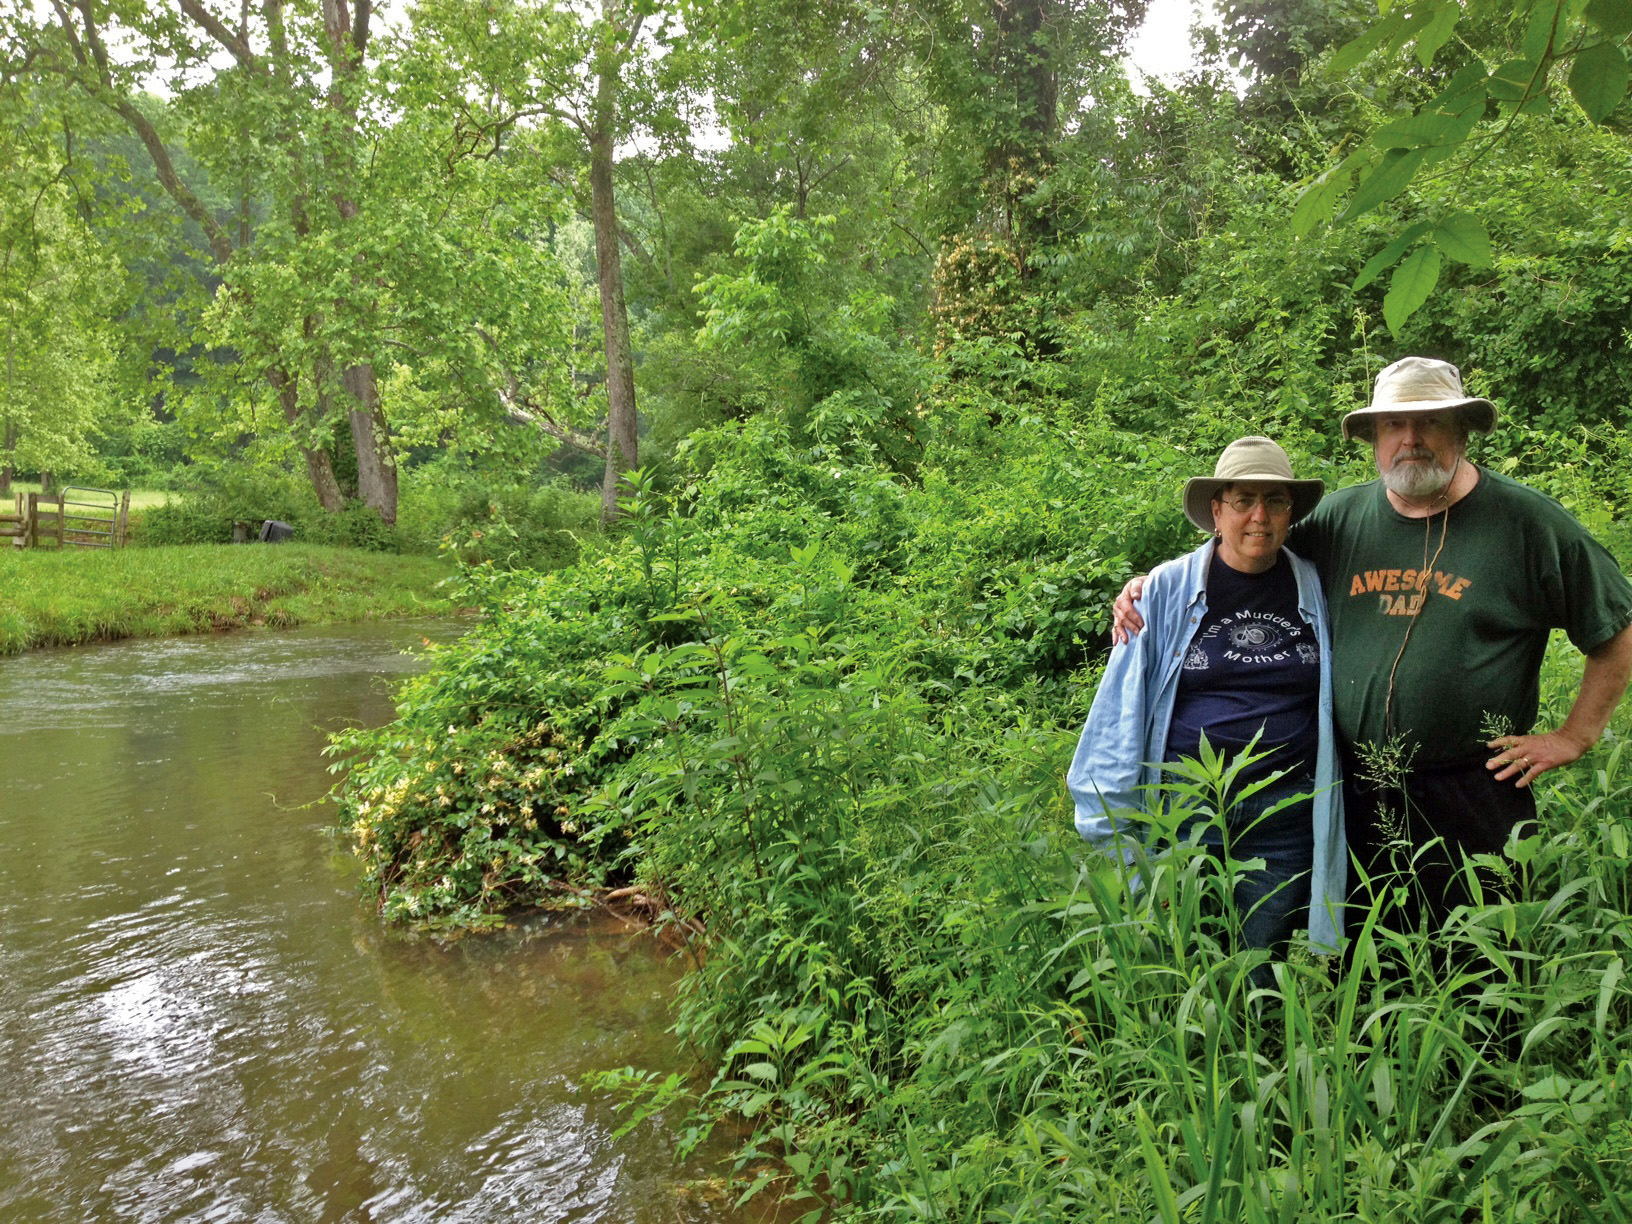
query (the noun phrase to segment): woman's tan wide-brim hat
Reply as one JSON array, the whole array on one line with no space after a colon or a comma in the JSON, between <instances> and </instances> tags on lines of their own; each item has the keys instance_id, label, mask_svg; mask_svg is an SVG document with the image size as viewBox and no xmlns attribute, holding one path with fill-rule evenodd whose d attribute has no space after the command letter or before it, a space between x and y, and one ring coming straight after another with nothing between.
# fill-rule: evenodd
<instances>
[{"instance_id":1,"label":"woman's tan wide-brim hat","mask_svg":"<svg viewBox=\"0 0 1632 1224\"><path fill-rule=\"evenodd\" d=\"M1382 370L1375 381L1371 405L1345 414L1341 424L1344 439L1370 438L1376 416L1463 408L1469 428L1482 433L1491 432L1497 420L1497 410L1489 400L1465 395L1459 369L1453 364L1435 359L1414 356L1400 359Z\"/></svg>"},{"instance_id":2,"label":"woman's tan wide-brim hat","mask_svg":"<svg viewBox=\"0 0 1632 1224\"><path fill-rule=\"evenodd\" d=\"M1186 517L1202 531L1210 534L1216 531L1211 502L1225 485L1238 482L1273 482L1286 485L1293 501L1291 522L1295 522L1310 512L1323 496L1325 483L1319 479L1298 479L1294 477L1288 457L1279 445L1267 437L1249 436L1233 442L1225 448L1216 463L1213 477L1193 477L1185 484L1183 501Z\"/></svg>"}]
</instances>

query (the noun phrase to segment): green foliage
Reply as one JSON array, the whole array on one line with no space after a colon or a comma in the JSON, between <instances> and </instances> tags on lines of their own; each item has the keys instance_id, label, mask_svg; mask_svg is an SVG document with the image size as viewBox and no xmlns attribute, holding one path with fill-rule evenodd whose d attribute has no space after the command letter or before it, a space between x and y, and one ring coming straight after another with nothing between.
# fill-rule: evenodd
<instances>
[{"instance_id":1,"label":"green foliage","mask_svg":"<svg viewBox=\"0 0 1632 1224\"><path fill-rule=\"evenodd\" d=\"M502 568L523 568L544 571L572 564L579 558L586 539L599 535L599 495L577 493L556 484L534 489L510 487L474 488L464 491L443 531L465 565L490 562Z\"/></svg>"},{"instance_id":2,"label":"green foliage","mask_svg":"<svg viewBox=\"0 0 1632 1224\"><path fill-rule=\"evenodd\" d=\"M50 140L41 135L42 106L39 92L15 87L0 91L0 159L8 168L0 187L0 468L84 477L94 473L97 435L129 419L111 394L119 348L118 334L109 321L124 305L127 286L121 266L97 242L56 165Z\"/></svg>"},{"instance_id":3,"label":"green foliage","mask_svg":"<svg viewBox=\"0 0 1632 1224\"><path fill-rule=\"evenodd\" d=\"M733 351L740 364L738 377L760 382L775 398L800 436L815 442L814 455L850 461L881 462L899 471L911 470L921 454L915 409L921 390L921 361L891 333L894 303L866 283L847 290L843 279L827 273L835 218L799 219L784 205L762 220L742 222L734 245L738 268L703 279L696 287L705 309L699 340L704 348Z\"/></svg>"},{"instance_id":4,"label":"green foliage","mask_svg":"<svg viewBox=\"0 0 1632 1224\"><path fill-rule=\"evenodd\" d=\"M144 512L134 542L144 545L231 543L235 521L247 524L256 533L265 519L287 522L295 526L298 538L323 543L352 543L344 539L316 539L316 529L324 515L305 483L270 468L229 466L218 469L215 479L190 492Z\"/></svg>"},{"instance_id":5,"label":"green foliage","mask_svg":"<svg viewBox=\"0 0 1632 1224\"><path fill-rule=\"evenodd\" d=\"M1619 944L1632 921L1621 852L1631 837L1616 747L1606 773L1572 772L1547 795L1545 836L1509 847L1515 894L1465 916L1444 955L1384 914L1356 931L1353 973L1299 950L1264 989L1251 977L1263 954L1233 951L1230 868L1198 847L1191 816L1213 820L1229 762L1204 760L1165 794L1162 851L1137 862L1138 890L1074 838L1061 782L1114 593L1126 575L1189 544L1176 493L1253 414L1221 399L1269 371L1314 399L1327 331L1299 332L1301 309L1251 279L1241 242L1223 239L1208 259L1240 269L1229 311L1174 301L1135 338L1279 311L1280 335L1123 359L1148 368L1141 393L1116 399L1108 372L1081 407L1071 378L1057 384L1055 420L1022 409L967 372L930 389L919 480L829 453L774 413L694 435L663 480L638 472L620 537L573 568L542 576L472 567L459 600L482 607L484 623L404 689L395 725L345 736L344 819L382 913L421 925L490 925L515 905L581 904L583 886L634 879L679 938L702 941L680 1000L676 1029L713 1071L701 1086L626 1070L605 1080L639 1119L686 1109L688 1145L730 1116L749 1128L739 1156L750 1194L770 1188L814 1210L892 1219L1255 1218L1590 1218L1630 1190L1621 1158L1632 1063L1615 1034L1632 1007ZM1624 451L1506 421L1489 458L1587 514L1631 469ZM1158 412L1169 393L1193 396L1183 444L1114 427L1112 410ZM1330 410L1281 399L1295 467L1309 472ZM1568 692L1569 676L1548 670L1549 702ZM729 287L769 295L787 280ZM1447 976L1442 955L1476 968Z\"/></svg>"},{"instance_id":6,"label":"green foliage","mask_svg":"<svg viewBox=\"0 0 1632 1224\"><path fill-rule=\"evenodd\" d=\"M948 693L971 681L1038 684L1054 693L1083 662L1107 621L1109 600L1126 576L1168 554L1186 531L1170 499L1155 500L1152 489L1172 479L1149 446L1131 485L1124 459L1137 445L1108 435L1068 436L1035 423L1015 435L1013 462L978 494L937 478L915 492L879 468L844 465L793 447L785 428L769 418L695 439L685 454L693 470L680 484L691 514L676 514L643 476L627 519L625 548L557 575L504 577L484 565L471 570L473 592L462 597L489 610L494 640L473 655L497 670L473 686L470 674L406 709L404 723L440 738L449 723L480 725L547 708L550 728L583 741L573 765L580 776L604 784L638 746L657 736L650 711L632 715L626 707L646 699L627 683L608 686L605 668L651 665L701 685L737 658L791 650L814 651L808 666L838 669L817 687L839 686L838 674L854 666L886 667L903 679ZM714 639L719 657L681 669L650 652ZM622 829L663 789L650 779L633 784L641 803L614 822ZM468 702L492 687L506 694L502 710ZM775 821L755 838L769 847L787 834ZM767 566L788 567L789 581L768 582ZM1086 498L1083 491L1114 481L1119 488ZM1106 535L1104 514L1118 524L1114 539ZM773 648L764 637L772 626L781 645ZM505 737L521 732L503 721ZM688 696L688 711L705 708Z\"/></svg>"},{"instance_id":7,"label":"green foliage","mask_svg":"<svg viewBox=\"0 0 1632 1224\"><path fill-rule=\"evenodd\" d=\"M407 469L402 513L395 528L386 528L370 508L351 500L338 514L322 510L305 481L270 467L225 465L194 470L192 489L142 513L133 540L142 545L229 543L236 523L246 525L253 536L267 519L290 523L301 541L373 551L434 553L446 547L467 564L490 562L504 568L553 569L576 561L586 541L599 537L599 498L552 483L529 487L488 479L456 462Z\"/></svg>"},{"instance_id":8,"label":"green foliage","mask_svg":"<svg viewBox=\"0 0 1632 1224\"><path fill-rule=\"evenodd\" d=\"M370 874L381 881L382 915L389 920L413 920L423 916L428 925L484 925L510 903L535 900L560 879L585 880L588 871L559 784L573 773L560 751L565 741L543 722L528 732L494 741L488 728L450 729L451 734L420 745L395 744L397 752L414 752L417 769L408 777L388 759L384 769L358 770L355 832L359 854ZM373 819L376 805L390 813L389 819Z\"/></svg>"},{"instance_id":9,"label":"green foliage","mask_svg":"<svg viewBox=\"0 0 1632 1224\"><path fill-rule=\"evenodd\" d=\"M1516 7L1437 1L1405 8L1379 5L1380 20L1333 54L1327 66L1334 74L1350 74L1375 53L1391 58L1410 45L1436 91L1426 101L1417 96L1305 188L1292 215L1293 230L1300 235L1331 216L1339 200L1350 197L1338 221L1350 221L1402 195L1421 172L1444 165L1434 175L1458 180L1513 130L1520 117L1551 118L1561 103L1567 68L1567 91L1590 122L1604 123L1623 105L1632 76L1626 60L1626 7L1617 1L1583 5L1551 0ZM1418 222L1406 229L1368 263L1366 280L1397 261L1412 243L1420 243L1393 274L1384 315L1396 335L1435 290L1442 256L1481 268L1491 265L1490 239L1479 219L1460 212L1433 224ZM1459 38L1451 67L1435 74L1434 63L1465 18L1480 25L1470 41Z\"/></svg>"}]
</instances>

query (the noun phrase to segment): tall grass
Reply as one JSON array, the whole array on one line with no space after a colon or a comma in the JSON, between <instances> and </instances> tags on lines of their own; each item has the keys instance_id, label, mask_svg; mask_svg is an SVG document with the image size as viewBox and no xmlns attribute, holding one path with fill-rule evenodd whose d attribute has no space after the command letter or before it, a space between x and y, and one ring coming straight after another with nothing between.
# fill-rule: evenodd
<instances>
[{"instance_id":1,"label":"tall grass","mask_svg":"<svg viewBox=\"0 0 1632 1224\"><path fill-rule=\"evenodd\" d=\"M1235 950L1232 871L1201 848L1192 816L1214 817L1230 766L1215 761L1154 799L1162 834L1128 873L1076 842L1058 778L1074 733L1024 702L993 708L988 690L947 701L902 672L868 665L877 643L795 641L719 631L719 608L696 611L697 641L632 657L606 674L613 692L636 700L612 731L647 747L604 800L631 829L643 869L712 920L707 955L688 983L676 1027L718 1070L693 1103L695 1127L735 1114L755 1125L741 1168L811 1206L811 1221L842 1215L884 1220L1439 1221L1617 1221L1632 1212L1632 984L1625 973L1632 928L1632 788L1623 741L1614 738L1589 766L1555 777L1543 800L1543 823L1479 866L1506 879L1437 935L1405 927L1396 904L1351 917L1347 963L1298 949L1263 988L1253 979L1264 953ZM602 1085L639 1102L659 1086L625 1071ZM1569 668L1553 667L1549 688L1567 689Z\"/></svg>"},{"instance_id":2,"label":"tall grass","mask_svg":"<svg viewBox=\"0 0 1632 1224\"><path fill-rule=\"evenodd\" d=\"M984 693L948 703L900 669L877 664L879 643L754 634L713 606L690 613L695 640L626 657L606 672L608 704L626 711L603 732L642 749L599 799L606 824L625 829L642 873L711 923L707 950L684 990L676 1028L717 1070L692 1103L694 1128L734 1115L754 1125L740 1167L824 1217L897 1220L1426 1221L1615 1221L1632 1209L1632 985L1625 972L1632 927L1632 817L1623 741L1608 745L1596 765L1555 779L1542 823L1479 866L1505 876L1502 892L1455 914L1442 936L1406 927L1395 903L1351 918L1347 964L1299 949L1259 987L1263 951L1236 950L1232 872L1201 846L1195 818L1216 819L1231 765L1215 760L1155 798L1161 834L1129 871L1100 859L1074 839L1058 777L1074 732L1027 709L982 709ZM603 1086L637 1101L674 1090L630 1071L604 1078Z\"/></svg>"},{"instance_id":3,"label":"tall grass","mask_svg":"<svg viewBox=\"0 0 1632 1224\"><path fill-rule=\"evenodd\" d=\"M129 637L198 632L263 624L289 626L316 621L361 620L446 611L448 598L436 586L448 573L445 563L433 558L392 556L293 543L274 546L186 546L114 550L19 550L0 547L0 654L36 647Z\"/></svg>"}]
</instances>

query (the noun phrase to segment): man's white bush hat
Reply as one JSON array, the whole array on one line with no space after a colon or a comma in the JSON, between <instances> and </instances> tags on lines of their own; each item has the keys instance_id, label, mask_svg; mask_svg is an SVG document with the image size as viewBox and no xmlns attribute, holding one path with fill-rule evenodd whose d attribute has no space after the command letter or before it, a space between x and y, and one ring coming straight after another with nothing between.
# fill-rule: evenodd
<instances>
[{"instance_id":1,"label":"man's white bush hat","mask_svg":"<svg viewBox=\"0 0 1632 1224\"><path fill-rule=\"evenodd\" d=\"M1289 459L1282 448L1268 437L1249 436L1237 440L1228 445L1218 459L1212 477L1193 477L1185 484L1183 501L1186 517L1202 531L1211 534L1216 530L1211 502L1225 485L1238 482L1272 482L1286 485L1292 500L1292 522L1296 522L1313 509L1324 494L1324 482L1319 479L1297 479L1293 475Z\"/></svg>"},{"instance_id":2,"label":"man's white bush hat","mask_svg":"<svg viewBox=\"0 0 1632 1224\"><path fill-rule=\"evenodd\" d=\"M1497 418L1496 408L1489 400L1464 394L1460 372L1454 364L1430 358L1412 356L1400 359L1382 370L1375 381L1373 398L1370 406L1347 413L1341 422L1344 439L1370 438L1374 427L1373 416L1462 408L1470 429L1486 434L1494 428Z\"/></svg>"}]
</instances>

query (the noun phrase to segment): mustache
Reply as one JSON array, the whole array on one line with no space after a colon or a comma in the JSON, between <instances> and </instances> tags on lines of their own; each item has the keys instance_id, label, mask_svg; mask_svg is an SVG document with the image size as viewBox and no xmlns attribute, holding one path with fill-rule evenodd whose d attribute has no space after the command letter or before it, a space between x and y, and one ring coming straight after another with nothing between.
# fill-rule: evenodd
<instances>
[{"instance_id":1,"label":"mustache","mask_svg":"<svg viewBox=\"0 0 1632 1224\"><path fill-rule=\"evenodd\" d=\"M1437 464L1436 458L1432 450L1425 446L1418 445L1410 447L1397 453L1392 463L1397 464L1403 461L1414 461L1419 460Z\"/></svg>"}]
</instances>

